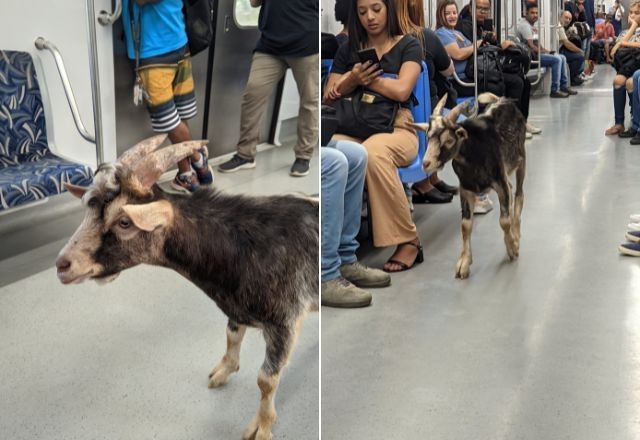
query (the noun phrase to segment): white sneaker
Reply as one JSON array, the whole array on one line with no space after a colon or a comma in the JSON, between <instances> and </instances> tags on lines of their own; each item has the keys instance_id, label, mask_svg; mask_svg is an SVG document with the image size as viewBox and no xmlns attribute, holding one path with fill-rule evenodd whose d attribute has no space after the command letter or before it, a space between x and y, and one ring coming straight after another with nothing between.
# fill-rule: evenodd
<instances>
[{"instance_id":1,"label":"white sneaker","mask_svg":"<svg viewBox=\"0 0 640 440\"><path fill-rule=\"evenodd\" d=\"M535 134L539 134L543 131L541 129L532 125L528 123L526 125L526 129L527 133Z\"/></svg>"},{"instance_id":2,"label":"white sneaker","mask_svg":"<svg viewBox=\"0 0 640 440\"><path fill-rule=\"evenodd\" d=\"M633 214L629 216L632 223L640 223L640 214Z\"/></svg>"},{"instance_id":3,"label":"white sneaker","mask_svg":"<svg viewBox=\"0 0 640 440\"><path fill-rule=\"evenodd\" d=\"M525 134L525 139L528 140L533 138L533 134L531 132L527 131Z\"/></svg>"},{"instance_id":4,"label":"white sneaker","mask_svg":"<svg viewBox=\"0 0 640 440\"><path fill-rule=\"evenodd\" d=\"M489 212L493 209L493 204L486 193L482 195L477 195L476 198L474 208L474 214L479 215L485 214Z\"/></svg>"},{"instance_id":5,"label":"white sneaker","mask_svg":"<svg viewBox=\"0 0 640 440\"><path fill-rule=\"evenodd\" d=\"M627 225L629 231L640 231L640 222L632 222Z\"/></svg>"}]
</instances>

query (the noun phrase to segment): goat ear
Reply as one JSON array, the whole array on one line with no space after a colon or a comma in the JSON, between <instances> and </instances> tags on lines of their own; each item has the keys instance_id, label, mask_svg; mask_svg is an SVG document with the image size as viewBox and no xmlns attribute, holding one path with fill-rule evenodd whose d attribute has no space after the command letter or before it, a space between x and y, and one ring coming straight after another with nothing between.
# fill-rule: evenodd
<instances>
[{"instance_id":1,"label":"goat ear","mask_svg":"<svg viewBox=\"0 0 640 440\"><path fill-rule=\"evenodd\" d=\"M137 228L145 231L150 232L159 227L163 227L172 224L174 213L172 205L167 201L162 200L146 204L130 205L125 205L121 208L131 220Z\"/></svg>"},{"instance_id":2,"label":"goat ear","mask_svg":"<svg viewBox=\"0 0 640 440\"><path fill-rule=\"evenodd\" d=\"M428 132L429 127L429 123L407 123L406 125L416 130L421 131Z\"/></svg>"},{"instance_id":3,"label":"goat ear","mask_svg":"<svg viewBox=\"0 0 640 440\"><path fill-rule=\"evenodd\" d=\"M156 152L141 160L136 163L132 171L141 184L143 188L150 188L167 169L181 160L195 153L208 143L208 140L198 140L196 141L188 141L172 145Z\"/></svg>"},{"instance_id":4,"label":"goat ear","mask_svg":"<svg viewBox=\"0 0 640 440\"><path fill-rule=\"evenodd\" d=\"M64 182L66 183L63 183L63 187L67 190L74 196L77 198L81 199L88 189L89 188L82 187L69 183Z\"/></svg>"},{"instance_id":5,"label":"goat ear","mask_svg":"<svg viewBox=\"0 0 640 440\"><path fill-rule=\"evenodd\" d=\"M462 141L468 139L468 135L467 131L463 127L459 127L455 132L458 139Z\"/></svg>"}]
</instances>

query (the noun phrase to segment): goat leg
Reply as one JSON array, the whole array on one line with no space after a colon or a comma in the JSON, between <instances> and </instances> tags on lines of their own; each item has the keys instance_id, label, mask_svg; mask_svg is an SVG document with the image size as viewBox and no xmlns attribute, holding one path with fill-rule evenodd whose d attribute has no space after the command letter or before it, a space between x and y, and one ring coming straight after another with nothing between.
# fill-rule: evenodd
<instances>
[{"instance_id":1,"label":"goat leg","mask_svg":"<svg viewBox=\"0 0 640 440\"><path fill-rule=\"evenodd\" d=\"M239 359L241 344L246 330L246 326L237 324L233 321L229 320L226 331L227 335L227 350L225 354L209 375L209 388L214 388L219 387L227 383L231 374L239 370Z\"/></svg>"},{"instance_id":2,"label":"goat leg","mask_svg":"<svg viewBox=\"0 0 640 440\"><path fill-rule=\"evenodd\" d=\"M500 207L500 225L504 233L504 239L508 256L512 261L518 257L518 249L516 242L514 231L512 227L513 203L513 198L511 195L509 182L507 177L505 175L502 181L495 183L494 188L498 196Z\"/></svg>"},{"instance_id":3,"label":"goat leg","mask_svg":"<svg viewBox=\"0 0 640 440\"><path fill-rule=\"evenodd\" d=\"M266 357L258 375L257 383L261 393L260 405L258 411L244 432L243 440L272 440L271 429L276 420L277 415L274 403L276 392L279 384L281 372L285 366L296 342L303 318L301 315L291 326L285 327L270 326L264 328L264 336L266 343Z\"/></svg>"},{"instance_id":4,"label":"goat leg","mask_svg":"<svg viewBox=\"0 0 640 440\"><path fill-rule=\"evenodd\" d=\"M472 263L472 257L470 237L471 235L473 224L473 214L475 202L475 193L467 190L460 187L460 196L462 217L461 226L463 245L463 249L456 266L456 278L464 279L468 277L470 272L470 266Z\"/></svg>"},{"instance_id":5,"label":"goat leg","mask_svg":"<svg viewBox=\"0 0 640 440\"><path fill-rule=\"evenodd\" d=\"M524 200L523 189L523 184L525 176L526 171L524 158L519 165L516 171L516 184L515 199L514 206L515 204L514 214L513 218L514 222L513 226L517 249L519 246L521 235L521 215L523 207Z\"/></svg>"}]
</instances>

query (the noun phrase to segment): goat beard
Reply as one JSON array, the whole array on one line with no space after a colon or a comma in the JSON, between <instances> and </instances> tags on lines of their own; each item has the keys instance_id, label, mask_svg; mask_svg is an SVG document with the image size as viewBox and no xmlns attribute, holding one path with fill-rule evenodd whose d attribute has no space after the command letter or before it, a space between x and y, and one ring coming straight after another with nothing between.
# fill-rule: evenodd
<instances>
[{"instance_id":1,"label":"goat beard","mask_svg":"<svg viewBox=\"0 0 640 440\"><path fill-rule=\"evenodd\" d=\"M92 277L90 278L96 282L96 283L100 285L104 285L109 283L113 281L118 277L120 273L118 272L114 274L108 274Z\"/></svg>"}]
</instances>

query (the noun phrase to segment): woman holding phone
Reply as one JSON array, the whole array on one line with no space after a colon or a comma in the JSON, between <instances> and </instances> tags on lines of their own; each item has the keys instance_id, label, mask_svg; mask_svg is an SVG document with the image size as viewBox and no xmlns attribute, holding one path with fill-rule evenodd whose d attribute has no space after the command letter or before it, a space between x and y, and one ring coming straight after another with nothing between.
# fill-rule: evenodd
<instances>
[{"instance_id":1,"label":"woman holding phone","mask_svg":"<svg viewBox=\"0 0 640 440\"><path fill-rule=\"evenodd\" d=\"M407 270L423 260L422 249L398 173L397 169L408 165L415 159L418 149L418 139L415 131L406 125L413 120L409 108L411 95L421 71L422 49L414 37L401 34L393 0L354 0L352 4L348 23L349 43L341 46L336 55L325 91L324 100L330 102L347 95L360 87L364 87L387 98L399 102L401 107L396 115L393 132L375 134L366 139L358 139L339 133L334 135L333 140L351 140L362 144L368 152L366 179L370 208L370 219L372 223L374 247L396 246L396 250L383 267L384 271L395 272ZM380 63L361 62L358 54L365 49L374 49ZM391 76L381 76L383 72Z\"/></svg>"}]
</instances>

